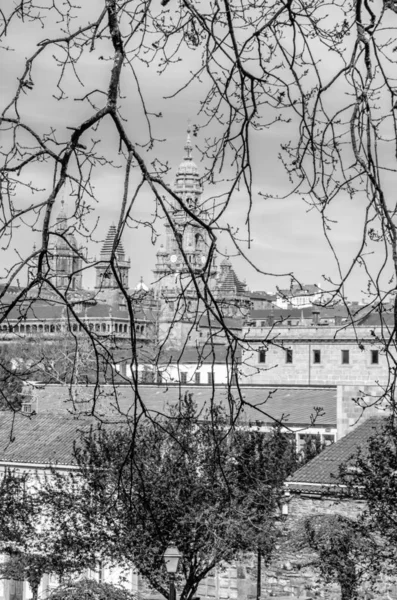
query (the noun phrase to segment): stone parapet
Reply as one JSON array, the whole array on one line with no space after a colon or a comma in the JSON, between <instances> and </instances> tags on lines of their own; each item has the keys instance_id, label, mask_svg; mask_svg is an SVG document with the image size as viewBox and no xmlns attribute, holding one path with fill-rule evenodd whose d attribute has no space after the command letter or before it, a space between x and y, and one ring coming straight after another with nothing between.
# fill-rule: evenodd
<instances>
[{"instance_id":1,"label":"stone parapet","mask_svg":"<svg viewBox=\"0 0 397 600\"><path fill-rule=\"evenodd\" d=\"M338 341L342 341L351 340L357 342L361 340L374 341L376 338L381 339L388 339L390 335L388 331L379 327L357 326L295 326L253 327L243 327L242 335L245 342L278 339L283 340L308 340L319 341L323 340L328 342L333 340Z\"/></svg>"}]
</instances>

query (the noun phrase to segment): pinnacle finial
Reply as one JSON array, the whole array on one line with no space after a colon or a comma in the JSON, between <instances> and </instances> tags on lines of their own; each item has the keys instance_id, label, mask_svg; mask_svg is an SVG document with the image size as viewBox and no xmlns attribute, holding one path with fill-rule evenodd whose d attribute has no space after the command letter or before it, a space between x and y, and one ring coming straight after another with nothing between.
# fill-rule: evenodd
<instances>
[{"instance_id":1,"label":"pinnacle finial","mask_svg":"<svg viewBox=\"0 0 397 600\"><path fill-rule=\"evenodd\" d=\"M189 118L188 122L186 143L184 147L186 154L185 159L189 159L189 161L192 157L192 144L190 136L191 130L191 122Z\"/></svg>"}]
</instances>

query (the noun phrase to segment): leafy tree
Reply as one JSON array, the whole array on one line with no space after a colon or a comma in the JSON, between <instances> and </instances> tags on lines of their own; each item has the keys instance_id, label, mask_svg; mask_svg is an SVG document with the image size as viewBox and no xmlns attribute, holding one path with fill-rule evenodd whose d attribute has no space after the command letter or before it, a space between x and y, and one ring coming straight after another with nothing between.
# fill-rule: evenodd
<instances>
[{"instance_id":1,"label":"leafy tree","mask_svg":"<svg viewBox=\"0 0 397 600\"><path fill-rule=\"evenodd\" d=\"M377 565L372 562L370 550L374 543L372 537L365 532L357 522L339 514L317 514L304 519L299 528L294 530L292 534L296 537L294 544L301 549L306 548L314 552L317 557L309 563L316 567L326 582L336 581L340 585L341 593L341 600L357 600L359 596L359 586L362 581L372 579L377 571Z\"/></svg>"},{"instance_id":2,"label":"leafy tree","mask_svg":"<svg viewBox=\"0 0 397 600\"><path fill-rule=\"evenodd\" d=\"M363 501L364 505L360 518L360 523L363 530L372 532L378 542L374 556L374 560L384 560L388 563L395 563L395 557L397 550L397 508L396 504L397 494L397 431L393 416L382 421L380 419L365 444L345 463L340 466L340 478L345 486L347 495L357 500Z\"/></svg>"},{"instance_id":3,"label":"leafy tree","mask_svg":"<svg viewBox=\"0 0 397 600\"><path fill-rule=\"evenodd\" d=\"M23 379L19 375L16 369L16 365L12 361L12 357L7 346L0 346L0 410L19 409L21 405L21 396L23 385Z\"/></svg>"},{"instance_id":4,"label":"leafy tree","mask_svg":"<svg viewBox=\"0 0 397 600\"><path fill-rule=\"evenodd\" d=\"M315 434L313 435L306 435L305 437L304 444L300 452L299 457L300 466L302 466L311 460L316 456L322 452L326 447L325 442L322 442L320 434Z\"/></svg>"},{"instance_id":5,"label":"leafy tree","mask_svg":"<svg viewBox=\"0 0 397 600\"><path fill-rule=\"evenodd\" d=\"M269 436L269 441L234 430L229 436L229 424L222 409L214 407L200 414L190 395L186 395L178 407L172 408L170 418L147 419L132 429L107 429L94 433L76 449L76 456L82 471L80 507L89 506L88 523L94 523L96 514L101 523L102 538L101 543L109 559L119 562L132 562L154 589L167 596L167 577L164 569L163 554L170 542L174 542L182 553L181 567L178 580L182 600L192 600L200 582L213 568L236 558L239 554L259 548L269 557L274 536L274 518L277 513L283 477L289 472L289 466L284 467L283 460L290 461L291 451L279 433ZM254 445L257 455L249 457ZM249 472L250 463L254 471Z\"/></svg>"},{"instance_id":6,"label":"leafy tree","mask_svg":"<svg viewBox=\"0 0 397 600\"><path fill-rule=\"evenodd\" d=\"M0 485L0 551L10 559L0 567L2 577L20 580L27 580L31 589L33 600L37 600L39 587L44 574L55 574L61 577L68 573L80 572L90 566L95 566L97 557L93 542L84 533L78 518L77 504L73 500L73 490L63 496L53 496L51 483L47 481L47 486L43 486L43 481L32 475L9 472L4 475Z\"/></svg>"},{"instance_id":7,"label":"leafy tree","mask_svg":"<svg viewBox=\"0 0 397 600\"><path fill-rule=\"evenodd\" d=\"M269 562L278 533L274 516L281 511L280 502L283 495L283 485L286 479L290 475L300 466L295 447L295 439L280 431L280 427L276 427L269 433L264 433L259 431L239 429L233 436L232 453L235 469L236 484L239 490L247 490L242 502L246 516L246 521L241 530L242 538L241 543L243 548L249 551L257 551L257 598L261 597L261 565L262 559Z\"/></svg>"},{"instance_id":8,"label":"leafy tree","mask_svg":"<svg viewBox=\"0 0 397 600\"><path fill-rule=\"evenodd\" d=\"M97 581L92 579L83 578L76 581L68 582L55 589L49 596L49 600L133 600L134 596L128 591L122 587L107 583Z\"/></svg>"}]
</instances>

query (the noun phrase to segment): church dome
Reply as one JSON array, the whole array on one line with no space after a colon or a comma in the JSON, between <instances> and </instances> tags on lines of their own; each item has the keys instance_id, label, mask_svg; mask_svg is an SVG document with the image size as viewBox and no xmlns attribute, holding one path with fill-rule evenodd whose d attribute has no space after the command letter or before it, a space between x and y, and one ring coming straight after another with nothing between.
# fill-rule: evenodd
<instances>
[{"instance_id":1,"label":"church dome","mask_svg":"<svg viewBox=\"0 0 397 600\"><path fill-rule=\"evenodd\" d=\"M183 175L191 175L198 176L199 174L198 168L196 164L191 158L186 158L186 156L179 166L177 172L176 177Z\"/></svg>"}]
</instances>

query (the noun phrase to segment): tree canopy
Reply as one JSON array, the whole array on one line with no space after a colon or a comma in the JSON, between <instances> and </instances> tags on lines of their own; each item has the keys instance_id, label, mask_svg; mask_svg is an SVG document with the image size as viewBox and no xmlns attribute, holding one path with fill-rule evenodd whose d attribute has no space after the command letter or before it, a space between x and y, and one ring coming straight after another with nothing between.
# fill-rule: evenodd
<instances>
[{"instance_id":1,"label":"tree canopy","mask_svg":"<svg viewBox=\"0 0 397 600\"><path fill-rule=\"evenodd\" d=\"M10 559L1 565L1 575L6 578L27 580L31 589L33 599L37 600L39 586L44 574L54 574L61 577L69 573L78 573L88 567L95 567L98 555L92 539L87 537L78 516L78 506L72 489L62 497L53 495L54 486L51 481L46 487L43 480L31 473L9 472L5 473L0 482L0 551Z\"/></svg>"},{"instance_id":2,"label":"tree canopy","mask_svg":"<svg viewBox=\"0 0 397 600\"><path fill-rule=\"evenodd\" d=\"M92 579L83 578L73 582L68 582L55 589L49 596L50 600L133 600L134 596L124 588L107 583L97 581Z\"/></svg>"},{"instance_id":3,"label":"tree canopy","mask_svg":"<svg viewBox=\"0 0 397 600\"><path fill-rule=\"evenodd\" d=\"M199 412L189 393L167 418L147 419L134 428L106 428L84 439L76 449L76 457L82 472L79 488L81 496L80 508L89 507L86 522L88 530L93 523L99 532L98 542L109 560L132 563L153 588L167 595L167 579L162 555L172 540L182 554L181 565L177 580L182 600L192 600L200 582L212 569L232 560L248 551L260 549L267 558L271 555L275 537L275 520L279 514L283 480L297 465L292 443L277 431L264 435L259 432L251 433L237 429L231 432L224 412L220 407ZM100 529L95 523L99 519Z\"/></svg>"}]
</instances>

